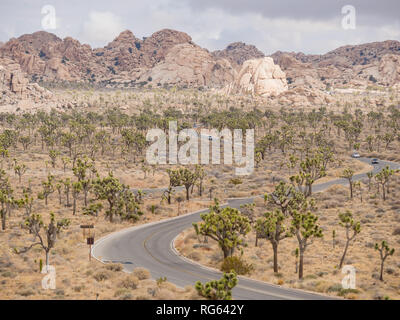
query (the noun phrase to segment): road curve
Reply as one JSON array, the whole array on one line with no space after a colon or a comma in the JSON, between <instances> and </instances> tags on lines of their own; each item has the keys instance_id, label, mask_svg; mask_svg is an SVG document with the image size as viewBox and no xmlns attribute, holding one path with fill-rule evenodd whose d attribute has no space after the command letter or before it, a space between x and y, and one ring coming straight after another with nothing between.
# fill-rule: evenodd
<instances>
[{"instance_id":1,"label":"road curve","mask_svg":"<svg viewBox=\"0 0 400 320\"><path fill-rule=\"evenodd\" d=\"M182 287L193 284L199 280L203 282L221 278L221 272L192 262L185 258L180 256L173 247L173 241L184 230L191 227L192 223L200 221L200 214L209 211L205 209L192 213L158 222L137 226L114 233L99 240L92 249L92 256L102 262L123 263L125 272L130 272L137 267L143 267L149 270L153 279L161 277L167 277L168 281ZM292 300L303 299L311 300L326 299L330 297L294 289L285 288L239 276L239 282L232 292L235 299L252 300L263 300L286 299ZM343 179L338 179L314 186L313 191L318 192L325 190L331 186L337 184L346 185L347 181ZM243 204L253 202L254 197L244 199L231 199L224 206L239 208ZM384 167L388 165L393 169L399 169L400 165L392 162L382 161L374 167L373 172L377 173ZM366 179L366 174L355 175L354 180ZM360 161L370 163L370 159L361 157Z\"/></svg>"}]
</instances>

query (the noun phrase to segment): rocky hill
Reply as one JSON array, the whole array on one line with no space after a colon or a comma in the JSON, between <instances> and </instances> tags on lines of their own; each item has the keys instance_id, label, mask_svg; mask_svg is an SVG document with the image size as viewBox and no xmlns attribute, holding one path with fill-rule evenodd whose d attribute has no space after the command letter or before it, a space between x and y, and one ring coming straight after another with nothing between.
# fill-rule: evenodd
<instances>
[{"instance_id":1,"label":"rocky hill","mask_svg":"<svg viewBox=\"0 0 400 320\"><path fill-rule=\"evenodd\" d=\"M329 52L323 55L307 55L303 53L283 52L279 51L271 55L274 60L286 73L291 87L296 87L299 85L305 85L311 88L321 88L325 86L335 86L348 85L357 87L375 84L386 86L391 86L396 85L398 76L397 71L399 67L397 58L400 54L400 41L385 41L353 46L344 46Z\"/></svg>"},{"instance_id":2,"label":"rocky hill","mask_svg":"<svg viewBox=\"0 0 400 320\"><path fill-rule=\"evenodd\" d=\"M214 57L219 58L223 58L228 60L231 62L232 66L238 69L242 66L245 61L252 59L262 58L265 57L264 53L262 52L253 45L248 45L242 42L236 42L227 46L227 48L223 50L215 51L212 53Z\"/></svg>"}]
</instances>

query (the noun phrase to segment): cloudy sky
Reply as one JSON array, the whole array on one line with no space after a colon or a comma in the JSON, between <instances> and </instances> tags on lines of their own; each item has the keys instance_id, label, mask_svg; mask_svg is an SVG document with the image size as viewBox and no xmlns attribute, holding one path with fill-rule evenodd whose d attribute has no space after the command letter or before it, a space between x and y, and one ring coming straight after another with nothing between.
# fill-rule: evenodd
<instances>
[{"instance_id":1,"label":"cloudy sky","mask_svg":"<svg viewBox=\"0 0 400 320\"><path fill-rule=\"evenodd\" d=\"M394 0L228 0L111 0L0 0L0 41L6 42L9 38L45 29L61 37L71 36L94 47L102 47L115 38L121 31L129 29L138 37L148 36L163 28L171 28L188 33L196 43L210 50L222 49L232 42L241 41L255 45L267 55L278 50L322 54L343 45L389 40L400 40L400 0ZM43 6L52 6L55 10L55 29L47 29L51 24L53 14L49 11L42 13ZM342 8L347 5L355 7L355 21L349 11L342 12ZM355 22L355 28L347 28ZM343 29L343 19L347 27Z\"/></svg>"}]
</instances>

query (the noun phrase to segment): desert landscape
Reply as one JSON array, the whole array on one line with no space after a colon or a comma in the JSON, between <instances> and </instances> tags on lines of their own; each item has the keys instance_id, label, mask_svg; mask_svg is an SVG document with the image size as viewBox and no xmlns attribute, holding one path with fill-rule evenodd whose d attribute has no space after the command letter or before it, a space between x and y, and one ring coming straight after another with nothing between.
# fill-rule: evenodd
<instances>
[{"instance_id":1,"label":"desert landscape","mask_svg":"<svg viewBox=\"0 0 400 320\"><path fill-rule=\"evenodd\" d=\"M370 300L400 300L400 42L395 40L343 46L321 55L278 51L268 55L251 43L235 42L220 50L211 51L195 43L189 33L163 28L147 37L138 37L130 30L123 31L104 47L93 48L69 36L62 38L45 30L13 37L0 45L0 299L65 300L160 300L236 299L235 294L251 299L254 292L246 291L251 278L279 289L282 295L303 294L309 297ZM176 121L179 130L244 130L254 130L254 170L248 175L235 175L236 164L150 164L146 152L152 143L146 138L150 129L159 129L169 137L171 121ZM164 259L151 244L157 237L150 233L142 242L138 232L154 227L163 233L173 238L168 253L185 276L178 280L171 270L171 261ZM46 290L42 280L49 265L56 269L55 288ZM344 265L355 269L355 288L343 287ZM127 239L148 253L145 259L141 252L120 247ZM227 138L210 136L206 140L218 142L222 160ZM212 283L210 274L222 276L223 290ZM179 140L181 148L187 141Z\"/></svg>"}]
</instances>

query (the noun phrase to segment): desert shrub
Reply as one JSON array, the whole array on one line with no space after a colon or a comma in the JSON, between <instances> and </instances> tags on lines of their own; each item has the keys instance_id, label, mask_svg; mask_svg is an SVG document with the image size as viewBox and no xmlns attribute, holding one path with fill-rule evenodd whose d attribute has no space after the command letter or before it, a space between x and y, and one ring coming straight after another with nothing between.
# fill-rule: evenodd
<instances>
[{"instance_id":1,"label":"desert shrub","mask_svg":"<svg viewBox=\"0 0 400 320\"><path fill-rule=\"evenodd\" d=\"M137 288L139 284L139 280L137 276L133 275L128 275L125 279L121 281L120 286L127 289L137 289Z\"/></svg>"},{"instance_id":2,"label":"desert shrub","mask_svg":"<svg viewBox=\"0 0 400 320\"><path fill-rule=\"evenodd\" d=\"M107 279L111 278L111 276L109 272L105 271L100 271L96 273L93 277L96 281L100 282L101 281L107 280Z\"/></svg>"},{"instance_id":3,"label":"desert shrub","mask_svg":"<svg viewBox=\"0 0 400 320\"><path fill-rule=\"evenodd\" d=\"M139 296L138 297L137 295L136 300L150 300L150 297L149 296L141 295Z\"/></svg>"},{"instance_id":4,"label":"desert shrub","mask_svg":"<svg viewBox=\"0 0 400 320\"><path fill-rule=\"evenodd\" d=\"M191 253L187 256L188 258L193 260L196 261L200 261L201 257L200 253L198 252L193 252Z\"/></svg>"},{"instance_id":5,"label":"desert shrub","mask_svg":"<svg viewBox=\"0 0 400 320\"><path fill-rule=\"evenodd\" d=\"M122 300L130 300L132 298L132 294L131 293L128 289L124 288L120 288L122 289L117 289L114 294L114 297L116 297Z\"/></svg>"},{"instance_id":6,"label":"desert shrub","mask_svg":"<svg viewBox=\"0 0 400 320\"><path fill-rule=\"evenodd\" d=\"M85 288L85 286L84 285L81 285L73 287L73 289L74 291L79 293L79 292L83 291L81 290Z\"/></svg>"},{"instance_id":7,"label":"desert shrub","mask_svg":"<svg viewBox=\"0 0 400 320\"><path fill-rule=\"evenodd\" d=\"M163 288L158 290L156 295L158 300L175 300L176 298L174 293L166 289Z\"/></svg>"},{"instance_id":8,"label":"desert shrub","mask_svg":"<svg viewBox=\"0 0 400 320\"><path fill-rule=\"evenodd\" d=\"M235 186L243 183L241 179L239 178L231 178L229 182L234 185L235 185Z\"/></svg>"},{"instance_id":9,"label":"desert shrub","mask_svg":"<svg viewBox=\"0 0 400 320\"><path fill-rule=\"evenodd\" d=\"M135 275L139 280L143 280L151 278L150 277L150 273L147 269L141 268L135 268L133 271L133 275Z\"/></svg>"},{"instance_id":10,"label":"desert shrub","mask_svg":"<svg viewBox=\"0 0 400 320\"><path fill-rule=\"evenodd\" d=\"M24 289L22 290L17 292L17 294L18 294L25 297L29 296L34 295L34 291L31 289Z\"/></svg>"},{"instance_id":11,"label":"desert shrub","mask_svg":"<svg viewBox=\"0 0 400 320\"><path fill-rule=\"evenodd\" d=\"M327 289L327 292L338 292L343 289L341 285L339 284L335 284L331 286Z\"/></svg>"},{"instance_id":12,"label":"desert shrub","mask_svg":"<svg viewBox=\"0 0 400 320\"><path fill-rule=\"evenodd\" d=\"M254 270L254 266L250 263L248 263L241 258L236 256L232 256L224 259L224 260L221 267L221 271L228 273L228 272L235 271L237 274L242 275L250 274Z\"/></svg>"},{"instance_id":13,"label":"desert shrub","mask_svg":"<svg viewBox=\"0 0 400 320\"><path fill-rule=\"evenodd\" d=\"M359 290L355 289L345 289L341 288L338 293L338 296L340 296L344 297L349 294L354 294L359 293Z\"/></svg>"},{"instance_id":14,"label":"desert shrub","mask_svg":"<svg viewBox=\"0 0 400 320\"><path fill-rule=\"evenodd\" d=\"M57 289L55 292L56 295L59 296L64 296L65 294L64 290L62 289Z\"/></svg>"},{"instance_id":15,"label":"desert shrub","mask_svg":"<svg viewBox=\"0 0 400 320\"><path fill-rule=\"evenodd\" d=\"M123 266L120 264L116 264L112 263L114 264L107 264L106 267L107 270L114 271L118 272L123 270Z\"/></svg>"},{"instance_id":16,"label":"desert shrub","mask_svg":"<svg viewBox=\"0 0 400 320\"><path fill-rule=\"evenodd\" d=\"M393 235L397 235L395 236L400 235L400 228L396 228L393 233Z\"/></svg>"}]
</instances>

